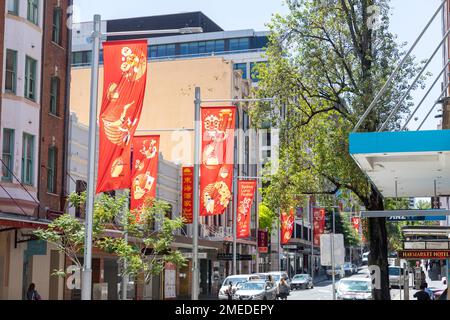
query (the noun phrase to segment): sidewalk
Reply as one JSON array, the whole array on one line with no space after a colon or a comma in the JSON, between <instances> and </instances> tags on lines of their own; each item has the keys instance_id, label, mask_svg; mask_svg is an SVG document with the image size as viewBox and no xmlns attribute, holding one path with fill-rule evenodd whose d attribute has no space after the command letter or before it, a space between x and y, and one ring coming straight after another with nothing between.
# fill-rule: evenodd
<instances>
[{"instance_id":1,"label":"sidewalk","mask_svg":"<svg viewBox=\"0 0 450 320\"><path fill-rule=\"evenodd\" d=\"M314 285L315 284L318 284L322 282L327 281L328 279L326 275L318 275L320 276L315 276L313 280Z\"/></svg>"}]
</instances>

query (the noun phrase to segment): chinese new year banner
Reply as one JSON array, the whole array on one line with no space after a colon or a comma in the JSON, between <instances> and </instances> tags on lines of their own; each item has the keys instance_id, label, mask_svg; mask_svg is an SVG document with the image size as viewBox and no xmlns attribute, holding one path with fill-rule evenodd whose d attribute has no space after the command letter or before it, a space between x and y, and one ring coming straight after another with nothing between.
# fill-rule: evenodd
<instances>
[{"instance_id":1,"label":"chinese new year banner","mask_svg":"<svg viewBox=\"0 0 450 320\"><path fill-rule=\"evenodd\" d=\"M99 157L98 170L97 193L123 189L131 189L131 141L136 131L140 118L144 99L147 76L147 40L143 41L121 41L107 42L103 44L104 52L104 82L103 97L99 121Z\"/></svg>"},{"instance_id":2,"label":"chinese new year banner","mask_svg":"<svg viewBox=\"0 0 450 320\"><path fill-rule=\"evenodd\" d=\"M295 216L294 209L291 209L289 213L283 212L281 216L281 244L283 245L288 244L291 239L293 235L295 219Z\"/></svg>"},{"instance_id":3,"label":"chinese new year banner","mask_svg":"<svg viewBox=\"0 0 450 320\"><path fill-rule=\"evenodd\" d=\"M257 185L257 180L246 180L248 181L238 180L238 201L237 224L237 235L238 239L250 237L251 229L250 231L251 217L251 210Z\"/></svg>"},{"instance_id":4,"label":"chinese new year banner","mask_svg":"<svg viewBox=\"0 0 450 320\"><path fill-rule=\"evenodd\" d=\"M352 220L352 224L354 228L357 232L359 235L360 231L361 219L358 217L352 217L351 222Z\"/></svg>"},{"instance_id":5,"label":"chinese new year banner","mask_svg":"<svg viewBox=\"0 0 450 320\"><path fill-rule=\"evenodd\" d=\"M182 178L182 215L186 224L193 224L193 206L194 174L194 167L184 167L182 173L183 171Z\"/></svg>"},{"instance_id":6,"label":"chinese new year banner","mask_svg":"<svg viewBox=\"0 0 450 320\"><path fill-rule=\"evenodd\" d=\"M210 216L223 214L227 208L232 198L232 189L234 154L234 137L236 118L236 107L206 107L201 109L202 131L202 152L200 168L200 216Z\"/></svg>"},{"instance_id":7,"label":"chinese new year banner","mask_svg":"<svg viewBox=\"0 0 450 320\"><path fill-rule=\"evenodd\" d=\"M160 136L137 136L133 138L133 160L132 177L131 200L130 207L132 211L142 212L147 199L154 199L156 196L156 189L158 172L159 152Z\"/></svg>"},{"instance_id":8,"label":"chinese new year banner","mask_svg":"<svg viewBox=\"0 0 450 320\"><path fill-rule=\"evenodd\" d=\"M321 208L314 208L313 211L313 215L314 221L313 219L314 233L314 245L319 246L320 246L320 236L324 233L325 225L325 209Z\"/></svg>"},{"instance_id":9,"label":"chinese new year banner","mask_svg":"<svg viewBox=\"0 0 450 320\"><path fill-rule=\"evenodd\" d=\"M268 231L260 230L258 232L258 247L259 253L268 253L268 242L269 244L268 237Z\"/></svg>"}]
</instances>

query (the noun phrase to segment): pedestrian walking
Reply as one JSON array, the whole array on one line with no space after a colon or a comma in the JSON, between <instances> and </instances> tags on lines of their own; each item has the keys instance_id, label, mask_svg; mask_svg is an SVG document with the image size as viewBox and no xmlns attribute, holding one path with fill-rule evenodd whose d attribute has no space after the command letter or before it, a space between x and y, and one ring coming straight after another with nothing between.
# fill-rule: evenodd
<instances>
[{"instance_id":1,"label":"pedestrian walking","mask_svg":"<svg viewBox=\"0 0 450 320\"><path fill-rule=\"evenodd\" d=\"M278 290L279 292L279 296L281 300L287 300L287 298L290 292L290 287L289 285L284 278L281 278L281 282L280 282Z\"/></svg>"},{"instance_id":2,"label":"pedestrian walking","mask_svg":"<svg viewBox=\"0 0 450 320\"><path fill-rule=\"evenodd\" d=\"M36 289L35 284L33 283L31 283L29 287L26 296L28 301L29 300L41 300L41 297Z\"/></svg>"},{"instance_id":3,"label":"pedestrian walking","mask_svg":"<svg viewBox=\"0 0 450 320\"><path fill-rule=\"evenodd\" d=\"M230 280L228 288L226 292L227 296L228 296L228 300L233 300L233 285L231 281Z\"/></svg>"},{"instance_id":4,"label":"pedestrian walking","mask_svg":"<svg viewBox=\"0 0 450 320\"><path fill-rule=\"evenodd\" d=\"M427 292L429 294L430 298L430 300L435 300L435 296L433 292L433 291L428 288L428 283L425 282L424 284L425 290L424 288L425 292Z\"/></svg>"},{"instance_id":5,"label":"pedestrian walking","mask_svg":"<svg viewBox=\"0 0 450 320\"><path fill-rule=\"evenodd\" d=\"M418 300L427 301L431 300L430 295L424 290L426 289L425 284L422 284L420 287L421 290L414 294L414 298L416 298Z\"/></svg>"}]
</instances>

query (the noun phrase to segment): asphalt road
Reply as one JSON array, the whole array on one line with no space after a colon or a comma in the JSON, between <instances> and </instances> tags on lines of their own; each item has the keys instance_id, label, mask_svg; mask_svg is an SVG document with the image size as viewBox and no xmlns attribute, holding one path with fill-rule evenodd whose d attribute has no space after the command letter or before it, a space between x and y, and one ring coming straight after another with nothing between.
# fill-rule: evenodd
<instances>
[{"instance_id":1,"label":"asphalt road","mask_svg":"<svg viewBox=\"0 0 450 320\"><path fill-rule=\"evenodd\" d=\"M315 285L314 289L304 290L298 290L292 291L287 300L298 300L296 301L307 300L309 301L314 300L333 300L332 287L332 281L326 281L321 282ZM361 278L361 277L365 278L369 276L369 272L367 268L364 268L359 270L358 274L356 274L348 278ZM400 290L396 289L391 289L391 300L400 300Z\"/></svg>"}]
</instances>

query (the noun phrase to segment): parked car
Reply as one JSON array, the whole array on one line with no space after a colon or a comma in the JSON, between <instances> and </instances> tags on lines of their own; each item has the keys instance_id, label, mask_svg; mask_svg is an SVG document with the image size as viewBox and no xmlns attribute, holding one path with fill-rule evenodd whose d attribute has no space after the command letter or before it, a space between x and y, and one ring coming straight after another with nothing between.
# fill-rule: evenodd
<instances>
[{"instance_id":1,"label":"parked car","mask_svg":"<svg viewBox=\"0 0 450 320\"><path fill-rule=\"evenodd\" d=\"M390 287L394 287L394 286L402 288L404 287L405 279L405 275L404 268L393 266L389 266L389 277Z\"/></svg>"},{"instance_id":2,"label":"parked car","mask_svg":"<svg viewBox=\"0 0 450 320\"><path fill-rule=\"evenodd\" d=\"M259 276L257 275L234 275L226 278L222 284L221 288L220 288L218 296L219 300L228 300L227 290L228 290L230 282L232 283L232 288L233 294L235 293L238 285L253 280L261 280Z\"/></svg>"},{"instance_id":3,"label":"parked car","mask_svg":"<svg viewBox=\"0 0 450 320\"><path fill-rule=\"evenodd\" d=\"M372 292L373 288L372 282L370 279L362 278L355 278L353 279L343 279L339 281L336 291L338 300L373 300Z\"/></svg>"},{"instance_id":4,"label":"parked car","mask_svg":"<svg viewBox=\"0 0 450 320\"><path fill-rule=\"evenodd\" d=\"M314 288L313 281L312 277L308 274L298 274L293 277L291 281L291 285L290 285L292 290L301 289L312 289Z\"/></svg>"},{"instance_id":5,"label":"parked car","mask_svg":"<svg viewBox=\"0 0 450 320\"><path fill-rule=\"evenodd\" d=\"M345 272L343 266L336 266L335 269L335 277L341 279L345 278ZM329 266L326 271L327 277L329 280L332 279L333 271L331 266Z\"/></svg>"},{"instance_id":6,"label":"parked car","mask_svg":"<svg viewBox=\"0 0 450 320\"><path fill-rule=\"evenodd\" d=\"M273 283L267 282L263 280L254 280L239 284L236 289L236 291L233 297L233 300L276 300L277 295L276 288Z\"/></svg>"},{"instance_id":7,"label":"parked car","mask_svg":"<svg viewBox=\"0 0 450 320\"><path fill-rule=\"evenodd\" d=\"M351 276L355 273L353 265L350 263L348 262L344 264L343 267L345 275L346 276Z\"/></svg>"},{"instance_id":8,"label":"parked car","mask_svg":"<svg viewBox=\"0 0 450 320\"><path fill-rule=\"evenodd\" d=\"M369 257L370 252L366 252L362 254L362 264L364 265L368 265Z\"/></svg>"}]
</instances>

